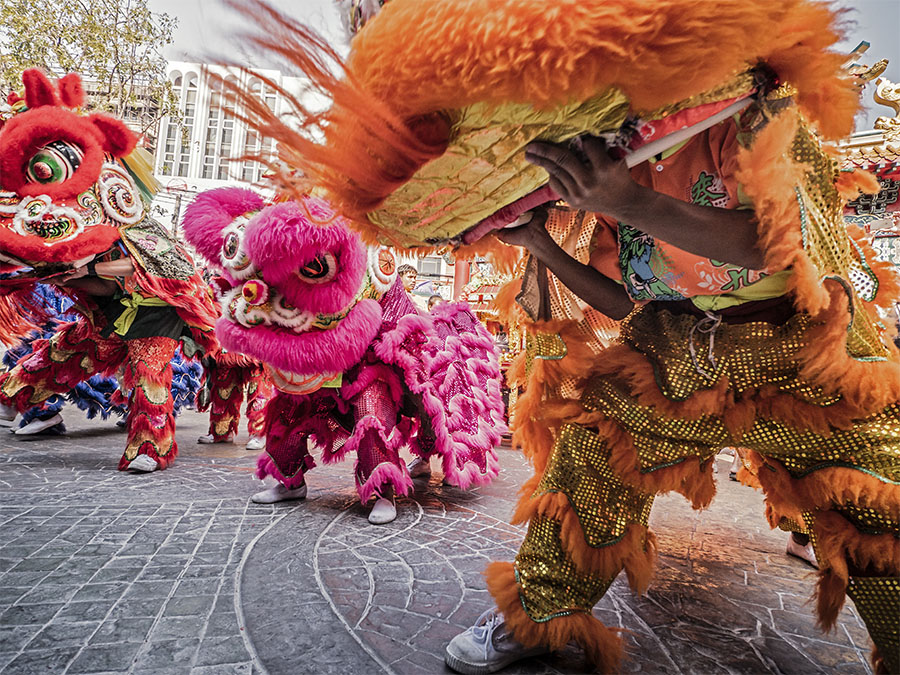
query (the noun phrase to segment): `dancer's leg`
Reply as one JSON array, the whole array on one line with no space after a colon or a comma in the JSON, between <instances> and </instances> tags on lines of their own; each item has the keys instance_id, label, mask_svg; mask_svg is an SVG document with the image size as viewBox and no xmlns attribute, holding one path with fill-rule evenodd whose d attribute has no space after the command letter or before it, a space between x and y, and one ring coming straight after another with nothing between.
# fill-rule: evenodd
<instances>
[{"instance_id":1,"label":"dancer's leg","mask_svg":"<svg viewBox=\"0 0 900 675\"><path fill-rule=\"evenodd\" d=\"M265 409L266 405L273 395L273 387L270 379L261 365L245 367L245 376L247 395L247 402L246 411L248 431L250 436L249 449L261 449L265 446L264 437Z\"/></svg>"},{"instance_id":2,"label":"dancer's leg","mask_svg":"<svg viewBox=\"0 0 900 675\"><path fill-rule=\"evenodd\" d=\"M116 338L103 339L90 321L82 320L64 324L47 340L35 340L32 353L21 358L13 369L0 375L0 404L11 406L22 412L49 399L56 394L64 394L94 374L116 366L124 360L127 352L124 342Z\"/></svg>"},{"instance_id":3,"label":"dancer's leg","mask_svg":"<svg viewBox=\"0 0 900 675\"><path fill-rule=\"evenodd\" d=\"M174 406L171 391L172 368L171 363L177 344L176 340L164 336L127 340L128 358L124 374L125 388L131 391L128 407L127 427L128 437L125 451L119 463L119 470L133 469L143 471L165 468L174 461L177 454L177 444L175 440L175 420L173 412ZM137 464L132 464L140 456L145 456Z\"/></svg>"},{"instance_id":4,"label":"dancer's leg","mask_svg":"<svg viewBox=\"0 0 900 675\"><path fill-rule=\"evenodd\" d=\"M209 434L213 443L231 441L237 433L240 419L240 410L244 394L243 367L235 365L228 365L217 361L211 377L210 396L210 417Z\"/></svg>"}]
</instances>

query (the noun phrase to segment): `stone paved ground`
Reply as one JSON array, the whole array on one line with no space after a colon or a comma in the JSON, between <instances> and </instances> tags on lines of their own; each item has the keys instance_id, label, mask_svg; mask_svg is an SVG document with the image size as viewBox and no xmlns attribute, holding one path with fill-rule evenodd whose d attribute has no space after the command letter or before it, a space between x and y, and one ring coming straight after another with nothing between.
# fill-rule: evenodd
<instances>
[{"instance_id":1,"label":"stone paved ground","mask_svg":"<svg viewBox=\"0 0 900 675\"><path fill-rule=\"evenodd\" d=\"M310 477L311 491L307 501L270 506L249 504L254 456L241 446L197 446L194 439L206 430L203 416L188 411L179 421L181 455L173 468L155 475L127 475L114 470L124 437L111 423L90 422L68 410L69 437L20 442L0 430L0 673L272 673L441 673L443 644L491 604L480 573L488 559L511 559L524 532L507 524L518 486L529 473L517 452L501 450L502 476L492 485L467 494L441 485L438 472L429 482L418 481L416 495L401 502L398 520L387 526L370 526L353 494L349 465L317 468ZM635 597L620 578L594 612L609 625L623 627L629 655L622 672L679 673L867 673L868 638L851 606L844 608L836 631L825 636L815 628L808 602L813 584L811 569L783 554L785 534L766 528L759 494L727 480L727 464L722 460L718 496L710 510L695 514L681 497L660 497L651 520L662 550L657 577L646 596ZM574 673L585 669L579 651L571 649L509 669L515 674Z\"/></svg>"}]
</instances>

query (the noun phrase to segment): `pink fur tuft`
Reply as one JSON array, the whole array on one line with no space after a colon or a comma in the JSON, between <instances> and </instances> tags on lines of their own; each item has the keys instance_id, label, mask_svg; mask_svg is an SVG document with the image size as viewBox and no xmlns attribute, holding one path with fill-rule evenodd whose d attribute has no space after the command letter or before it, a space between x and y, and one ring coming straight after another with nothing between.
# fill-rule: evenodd
<instances>
[{"instance_id":1,"label":"pink fur tuft","mask_svg":"<svg viewBox=\"0 0 900 675\"><path fill-rule=\"evenodd\" d=\"M284 203L268 207L248 224L245 244L247 253L261 270L267 283L279 288L293 305L301 310L327 314L341 312L352 302L361 286L366 264L366 250L356 235L339 219L328 225L318 225L315 221L326 217L327 212L319 200L308 199L303 202ZM322 284L307 283L296 271L325 253L333 254L336 264L336 272L330 282Z\"/></svg>"},{"instance_id":2,"label":"pink fur tuft","mask_svg":"<svg viewBox=\"0 0 900 675\"><path fill-rule=\"evenodd\" d=\"M220 266L220 255L223 244L223 229L239 216L261 210L265 204L262 197L251 190L243 188L227 187L200 193L187 208L182 221L182 226L187 240L205 259L216 267Z\"/></svg>"},{"instance_id":3,"label":"pink fur tuft","mask_svg":"<svg viewBox=\"0 0 900 675\"><path fill-rule=\"evenodd\" d=\"M366 504L381 486L387 483L392 485L396 495L407 495L413 487L413 483L405 467L396 465L389 462L384 462L375 469L365 483L356 487L361 503Z\"/></svg>"},{"instance_id":4,"label":"pink fur tuft","mask_svg":"<svg viewBox=\"0 0 900 675\"><path fill-rule=\"evenodd\" d=\"M313 468L316 464L311 457L307 456L307 462L303 469L299 471L291 477L285 477L271 457L266 452L262 452L257 460L257 465L256 476L261 480L270 476L289 489L297 488L305 482L305 472Z\"/></svg>"},{"instance_id":5,"label":"pink fur tuft","mask_svg":"<svg viewBox=\"0 0 900 675\"><path fill-rule=\"evenodd\" d=\"M325 372L341 372L358 363L380 328L381 308L375 300L367 299L357 303L353 310L333 328L323 331L296 333L287 329L264 326L245 328L225 318L220 318L216 323L216 334L221 344L227 349L247 354L263 361L276 369L300 375L313 375Z\"/></svg>"}]
</instances>

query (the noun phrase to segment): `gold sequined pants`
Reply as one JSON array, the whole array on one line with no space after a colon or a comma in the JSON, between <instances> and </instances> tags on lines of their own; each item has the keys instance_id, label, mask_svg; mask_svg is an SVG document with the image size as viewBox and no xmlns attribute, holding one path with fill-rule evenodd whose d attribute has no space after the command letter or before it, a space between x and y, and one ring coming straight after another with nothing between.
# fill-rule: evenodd
<instances>
[{"instance_id":1,"label":"gold sequined pants","mask_svg":"<svg viewBox=\"0 0 900 675\"><path fill-rule=\"evenodd\" d=\"M577 612L589 613L622 568L622 563L601 569L575 563L621 543L629 527L647 528L653 495L661 489L677 489L696 502L705 485L713 493L710 463L722 447L736 446L754 450L761 459L760 473L782 476L780 484L768 475L760 475L770 505L777 504L803 522L802 530L810 533L822 568L841 562L828 559L817 538L817 521L837 516L851 526L846 555L859 561L867 557L861 553L900 536L897 515L900 498L900 407L896 404L861 419L844 420L841 414L841 399L802 379L796 357L811 323L806 315L796 315L780 326L761 322L730 324L688 314L673 314L650 305L636 311L622 326L622 343L611 348L605 358L623 365L607 365L605 374L589 379L579 399L590 423L561 425L546 471L530 500L546 500L550 494L564 494L578 522L583 542L574 542L561 535L565 515L535 512L514 566L522 606L533 621L541 623ZM897 669L900 588L895 576L897 560L870 561L868 570L851 569L847 588L888 666ZM880 500L842 496L841 486L827 482L865 481ZM573 549L585 549L588 554L573 555Z\"/></svg>"}]
</instances>

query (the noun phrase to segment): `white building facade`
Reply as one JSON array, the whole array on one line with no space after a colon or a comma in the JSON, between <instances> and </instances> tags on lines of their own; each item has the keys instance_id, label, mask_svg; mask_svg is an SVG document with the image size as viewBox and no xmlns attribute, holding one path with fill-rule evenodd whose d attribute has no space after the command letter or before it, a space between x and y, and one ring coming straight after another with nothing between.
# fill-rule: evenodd
<instances>
[{"instance_id":1,"label":"white building facade","mask_svg":"<svg viewBox=\"0 0 900 675\"><path fill-rule=\"evenodd\" d=\"M166 74L178 95L182 120L165 117L160 121L153 171L163 188L154 201L153 208L157 220L176 231L176 223L196 194L222 186L239 186L260 189L260 182L264 168L260 163L235 159L245 155L274 155L275 148L271 139L262 138L242 121L236 118L231 104L205 74L203 70L227 79L232 78L246 90L256 92L269 108L280 115L290 112L284 98L262 79L268 79L295 96L299 96L305 83L302 79L285 76L274 70L258 70L249 74L219 66L187 62L169 61ZM426 296L435 293L450 299L454 269L443 256L430 256L419 258L404 255L400 255L419 270L419 294Z\"/></svg>"},{"instance_id":2,"label":"white building facade","mask_svg":"<svg viewBox=\"0 0 900 675\"><path fill-rule=\"evenodd\" d=\"M158 216L168 224L197 193L228 185L252 186L260 181L264 168L259 162L236 160L241 156L251 154L273 155L275 149L271 140L262 138L234 115L233 104L223 96L219 85L207 77L204 71L238 82L245 88L256 93L277 115L288 111L283 97L262 78L268 79L296 96L301 92L303 80L284 76L279 71L263 70L247 73L219 66L187 62L169 61L166 74L179 97L182 120L164 117L160 122L154 169L163 190L154 203Z\"/></svg>"}]
</instances>

